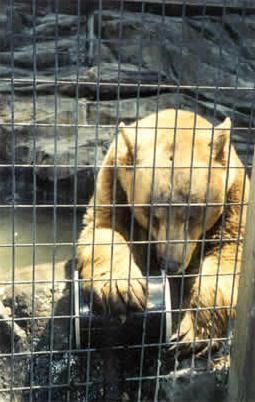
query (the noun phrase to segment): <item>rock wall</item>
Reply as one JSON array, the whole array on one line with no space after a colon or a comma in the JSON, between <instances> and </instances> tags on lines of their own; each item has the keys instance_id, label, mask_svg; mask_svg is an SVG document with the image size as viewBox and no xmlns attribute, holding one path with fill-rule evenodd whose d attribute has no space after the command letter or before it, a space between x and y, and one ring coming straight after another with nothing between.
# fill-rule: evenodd
<instances>
[{"instance_id":1,"label":"rock wall","mask_svg":"<svg viewBox=\"0 0 255 402\"><path fill-rule=\"evenodd\" d=\"M71 203L75 200L72 192L75 176L78 181L77 202L84 203L92 191L93 185L95 161L99 164L108 145L115 133L119 120L130 122L147 114L166 107L177 107L197 111L216 123L229 114L233 121L232 140L246 165L251 162L254 139L252 128L254 121L254 80L255 58L253 50L255 31L254 16L241 13L226 13L222 16L196 15L182 17L130 11L114 9L100 11L88 9L78 18L74 7L67 9L60 2L60 13L56 14L52 8L41 3L33 10L28 2L17 2L11 11L4 8L1 16L2 28L0 32L0 91L1 95L0 128L0 140L2 145L0 153L1 200L8 203L12 196L6 189L12 178L11 163L19 164L15 170L17 200L28 203L34 166L37 182L38 202L52 202L52 181L58 181L58 201ZM71 190L68 197L65 190L68 186Z\"/></svg>"}]
</instances>

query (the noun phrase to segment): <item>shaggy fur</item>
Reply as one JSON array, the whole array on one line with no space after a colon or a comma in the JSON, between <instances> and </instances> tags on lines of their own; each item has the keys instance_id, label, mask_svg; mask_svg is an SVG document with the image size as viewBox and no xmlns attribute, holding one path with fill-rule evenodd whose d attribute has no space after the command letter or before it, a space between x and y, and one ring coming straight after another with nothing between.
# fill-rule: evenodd
<instances>
[{"instance_id":1,"label":"shaggy fur","mask_svg":"<svg viewBox=\"0 0 255 402\"><path fill-rule=\"evenodd\" d=\"M243 237L246 208L239 206L243 199L247 201L249 184L242 164L230 142L230 119L226 119L221 125L214 127L205 119L187 111L167 109L157 115L151 115L129 126L120 125L118 138L112 143L105 157L97 178L95 193L90 202L84 218L84 226L79 238L77 252L78 267L87 297L93 296L94 308L101 312L109 311L113 314L125 314L127 309L144 309L146 302L146 276L163 267L171 273L194 273L194 277L185 283L184 307L195 308L192 312L184 310L178 333L187 343L200 339L222 336L225 332L229 316L234 314L234 309L228 308L231 304L235 306L236 302L242 242L238 240L238 234ZM206 240L201 246L199 239ZM146 244L152 240L151 248ZM228 162L231 168L227 169Z\"/></svg>"}]
</instances>

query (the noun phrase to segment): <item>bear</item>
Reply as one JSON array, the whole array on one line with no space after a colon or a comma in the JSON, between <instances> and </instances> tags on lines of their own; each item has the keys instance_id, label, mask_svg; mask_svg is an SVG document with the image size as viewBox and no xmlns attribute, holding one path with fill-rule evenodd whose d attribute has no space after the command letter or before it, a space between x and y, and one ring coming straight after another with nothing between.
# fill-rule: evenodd
<instances>
[{"instance_id":1,"label":"bear","mask_svg":"<svg viewBox=\"0 0 255 402\"><path fill-rule=\"evenodd\" d=\"M206 343L226 335L229 318L235 315L247 202L249 191L249 181L245 169L230 140L231 120L227 117L221 124L214 126L203 117L190 111L175 109L167 109L147 116L129 125L120 123L117 134L104 158L96 180L95 189L84 216L84 224L77 243L77 268L83 281L85 295L99 313L110 313L118 316L125 315L128 310L145 310L147 297L147 276L165 270L170 281L180 279L182 290L178 306L182 313L181 319L176 319L176 331L172 337L173 343L181 340L183 345Z\"/></svg>"}]
</instances>

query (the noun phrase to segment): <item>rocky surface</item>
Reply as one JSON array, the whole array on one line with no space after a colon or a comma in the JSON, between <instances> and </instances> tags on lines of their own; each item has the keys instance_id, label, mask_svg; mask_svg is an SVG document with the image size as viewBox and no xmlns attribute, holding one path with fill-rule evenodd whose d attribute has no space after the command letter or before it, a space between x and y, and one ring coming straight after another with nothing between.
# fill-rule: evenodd
<instances>
[{"instance_id":1,"label":"rocky surface","mask_svg":"<svg viewBox=\"0 0 255 402\"><path fill-rule=\"evenodd\" d=\"M229 114L233 121L233 141L245 163L250 163L254 140L251 128L254 123L254 81L255 58L252 50L255 27L253 16L225 12L223 16L196 15L183 17L147 13L110 10L105 10L100 14L95 10L91 13L83 8L83 14L78 18L73 7L68 10L60 2L60 11L57 15L52 8L42 4L33 10L27 2L19 2L13 7L12 14L3 7L0 22L1 61L0 74L1 109L0 116L1 164L38 165L32 173L32 168L20 166L16 168L17 182L15 195L21 203L26 196L22 184L30 182L34 172L37 179L38 201L44 202L46 192L48 201L52 202L52 180L59 182L59 201L73 203L73 197L68 198L64 189L70 185L72 189L77 176L79 189L83 187L83 192L78 194L78 202L84 202L92 191L95 161L100 164L105 150L116 130L117 123L121 120L129 122L156 110L168 107L178 107L197 111L211 120L217 122ZM0 167L1 183L1 199L7 203L12 195L5 192L3 187L9 187L12 179L11 169ZM97 142L99 148L95 157L95 148ZM44 189L44 199L39 192ZM59 165L57 169L52 168L55 163Z\"/></svg>"},{"instance_id":2,"label":"rocky surface","mask_svg":"<svg viewBox=\"0 0 255 402\"><path fill-rule=\"evenodd\" d=\"M74 401L86 401L86 381L89 380L88 397L90 401L98 402L102 400L109 402L110 400L131 402L137 399L137 393L140 387L143 402L150 402L158 394L158 400L168 402L172 401L181 402L188 400L192 402L223 401L228 364L228 359L224 357L223 351L210 360L199 356L192 362L192 358L176 359L162 347L160 353L157 345L145 348L143 358L139 349L130 347L117 348L115 352L109 348L113 341L112 337L107 340L107 328L102 326L103 345L93 343L88 354L87 338L82 337L82 345L85 349L76 349L74 330L73 309L73 292L70 282L73 267L71 263L60 262L55 265L55 284L52 283L53 268L51 264L35 265L35 278L36 282L32 282L32 267L27 267L19 270L14 288L10 282L0 286L0 402L8 402L11 394L7 391L11 386L24 388L15 390L12 397L15 402L26 402L32 399L35 402L40 402L49 398L52 401L67 401L68 397ZM144 379L140 384L138 380L141 360L144 377L156 377L158 372L164 376L160 381ZM142 333L136 333L136 340L141 339ZM30 384L35 388L30 391Z\"/></svg>"}]
</instances>

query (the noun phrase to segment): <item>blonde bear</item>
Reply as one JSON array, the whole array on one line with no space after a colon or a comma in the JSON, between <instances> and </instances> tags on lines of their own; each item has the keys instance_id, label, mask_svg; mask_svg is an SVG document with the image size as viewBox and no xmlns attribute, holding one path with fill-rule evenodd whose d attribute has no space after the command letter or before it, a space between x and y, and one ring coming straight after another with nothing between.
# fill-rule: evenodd
<instances>
[{"instance_id":1,"label":"blonde bear","mask_svg":"<svg viewBox=\"0 0 255 402\"><path fill-rule=\"evenodd\" d=\"M245 205L249 189L249 182L243 165L230 141L231 122L229 118L215 128L205 118L188 111L169 109L148 116L128 126L121 124L116 137L110 146L98 174L94 193L84 217L84 225L78 241L77 254L78 267L86 297L93 302L93 307L100 313L109 312L116 315L123 315L129 310L143 310L146 306L146 276L165 268L171 281L171 275L188 275L189 279L185 279L184 298L179 302L183 312L177 332L183 342L189 344L198 339L207 341L212 337L220 337L225 334L229 317L234 315L237 294L246 210Z\"/></svg>"}]
</instances>

